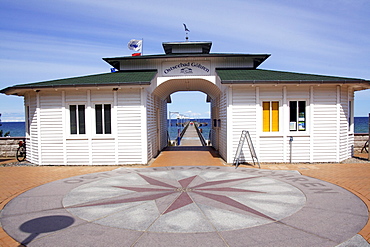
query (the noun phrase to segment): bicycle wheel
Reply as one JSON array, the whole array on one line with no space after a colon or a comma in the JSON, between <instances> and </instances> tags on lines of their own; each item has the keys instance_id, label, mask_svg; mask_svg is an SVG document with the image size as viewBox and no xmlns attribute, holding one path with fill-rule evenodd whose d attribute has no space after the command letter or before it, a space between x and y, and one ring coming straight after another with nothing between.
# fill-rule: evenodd
<instances>
[{"instance_id":1,"label":"bicycle wheel","mask_svg":"<svg viewBox=\"0 0 370 247\"><path fill-rule=\"evenodd\" d=\"M19 146L21 147L18 147L16 154L16 159L20 162L24 161L26 158L26 150L24 146Z\"/></svg>"}]
</instances>

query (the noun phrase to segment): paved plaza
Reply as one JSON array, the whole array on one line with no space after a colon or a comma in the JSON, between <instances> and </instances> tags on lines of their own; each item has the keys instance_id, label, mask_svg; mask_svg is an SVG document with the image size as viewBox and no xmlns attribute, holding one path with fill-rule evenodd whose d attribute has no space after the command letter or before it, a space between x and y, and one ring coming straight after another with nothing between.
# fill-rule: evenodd
<instances>
[{"instance_id":1,"label":"paved plaza","mask_svg":"<svg viewBox=\"0 0 370 247\"><path fill-rule=\"evenodd\" d=\"M23 170L39 170L40 180L45 180L44 176L50 174L50 181L36 187L32 185L17 196L2 197L1 225L7 234L3 233L1 239L1 246L17 246L21 243L27 246L280 246L370 246L363 238L369 235L368 212L366 197L360 196L364 192L349 191L339 186L301 173L325 175L324 170L335 165L261 165L263 169L241 166L237 169L222 164L216 156L206 150L196 152L186 149L177 152L178 165L164 166L165 163L175 164L174 151L164 151L150 167L80 167L79 174L74 174L78 167L2 167L4 172L11 169L15 172ZM341 167L347 173L349 168L368 169L369 163L362 164L335 164L337 172ZM193 157L202 156L192 162L196 166L183 166L182 162L190 153ZM207 160L215 165L198 165L196 160ZM336 173L331 172L332 178L340 182ZM361 183L365 173L356 182ZM3 192L7 191L6 186L2 184ZM367 183L364 191L370 189ZM9 235L16 240L8 239ZM51 170L43 174L43 170ZM75 172L65 173L69 170ZM300 171L294 171L293 167Z\"/></svg>"}]
</instances>

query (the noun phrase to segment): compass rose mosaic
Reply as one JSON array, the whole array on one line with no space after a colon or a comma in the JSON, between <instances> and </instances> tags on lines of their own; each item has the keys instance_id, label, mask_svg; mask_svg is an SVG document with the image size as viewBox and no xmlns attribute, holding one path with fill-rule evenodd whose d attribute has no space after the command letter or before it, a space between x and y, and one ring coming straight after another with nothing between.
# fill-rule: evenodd
<instances>
[{"instance_id":1,"label":"compass rose mosaic","mask_svg":"<svg viewBox=\"0 0 370 247\"><path fill-rule=\"evenodd\" d=\"M210 246L214 247L237 246L336 246L347 241L367 241L357 234L368 222L368 209L360 199L350 192L340 187L324 181L302 175L296 171L278 171L246 168L199 166L175 166L171 167L121 168L110 171L67 178L39 186L23 193L6 204L0 215L0 222L4 231L20 243L29 247L50 246L153 246ZM352 246L363 246L358 243Z\"/></svg>"},{"instance_id":2,"label":"compass rose mosaic","mask_svg":"<svg viewBox=\"0 0 370 247\"><path fill-rule=\"evenodd\" d=\"M106 179L80 186L71 191L63 200L64 207L71 213L85 220L99 224L140 231L169 232L207 232L238 229L252 227L277 221L290 215L299 210L305 203L305 196L300 190L286 183L277 180L256 175L237 174L226 172L216 172L192 170L162 171L143 172L124 174L118 177Z\"/></svg>"}]
</instances>

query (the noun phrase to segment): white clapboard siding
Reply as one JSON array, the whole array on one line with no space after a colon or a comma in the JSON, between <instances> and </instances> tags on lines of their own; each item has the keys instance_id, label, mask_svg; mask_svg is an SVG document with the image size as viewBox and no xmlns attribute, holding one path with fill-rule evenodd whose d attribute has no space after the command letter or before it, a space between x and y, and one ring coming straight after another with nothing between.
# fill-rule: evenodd
<instances>
[{"instance_id":1,"label":"white clapboard siding","mask_svg":"<svg viewBox=\"0 0 370 247\"><path fill-rule=\"evenodd\" d=\"M156 137L156 121L155 102L154 95L152 94L153 95L148 95L147 100L147 131L148 138L147 136L148 142L148 160L152 159L155 155L155 151L156 143L155 141Z\"/></svg>"},{"instance_id":2,"label":"white clapboard siding","mask_svg":"<svg viewBox=\"0 0 370 247\"><path fill-rule=\"evenodd\" d=\"M309 86L296 85L292 85L292 86L287 87L287 98L288 100L293 99L293 100L302 99L307 99L309 98L309 94L310 88Z\"/></svg>"},{"instance_id":3,"label":"white clapboard siding","mask_svg":"<svg viewBox=\"0 0 370 247\"><path fill-rule=\"evenodd\" d=\"M64 165L63 140L64 125L62 117L62 96L61 92L48 92L46 93L40 93L40 133L41 143L42 165Z\"/></svg>"},{"instance_id":4,"label":"white clapboard siding","mask_svg":"<svg viewBox=\"0 0 370 247\"><path fill-rule=\"evenodd\" d=\"M232 157L230 158L234 159L241 135L242 131L245 130L249 131L252 141L255 145L256 141L256 96L254 87L233 87L232 94L232 143L233 144L229 145L232 149L231 153ZM243 163L245 161L249 162L252 161L249 149L248 143L245 141L241 154L240 159Z\"/></svg>"},{"instance_id":5,"label":"white clapboard siding","mask_svg":"<svg viewBox=\"0 0 370 247\"><path fill-rule=\"evenodd\" d=\"M313 140L312 144L313 146L313 162L335 162L337 159L337 147L338 143L337 136L338 132L337 127L337 111L336 98L337 100L336 91L337 93L336 86L330 87L315 87L314 90L313 101L314 104L312 108L312 116L313 134L312 132Z\"/></svg>"},{"instance_id":6,"label":"white clapboard siding","mask_svg":"<svg viewBox=\"0 0 370 247\"><path fill-rule=\"evenodd\" d=\"M117 94L117 99L118 103L117 110L117 123L118 153L118 158L119 164L137 164L142 163L142 146L141 141L142 135L141 131L142 119L140 108L141 110L141 93L140 89L125 89L123 90L119 90Z\"/></svg>"},{"instance_id":7,"label":"white clapboard siding","mask_svg":"<svg viewBox=\"0 0 370 247\"><path fill-rule=\"evenodd\" d=\"M112 138L102 139L98 138L100 139L92 139L92 161L93 165L111 165L115 164L115 146L114 139Z\"/></svg>"},{"instance_id":8,"label":"white clapboard siding","mask_svg":"<svg viewBox=\"0 0 370 247\"><path fill-rule=\"evenodd\" d=\"M152 137L153 145L152 144L153 150L153 152L151 152L155 155L151 158L153 158L159 154L160 148L160 143L159 141L161 133L160 134L161 128L161 118L160 120L161 114L161 110L162 106L161 103L163 102L159 97L155 95L154 98L154 107L153 111L154 121L153 121L155 128L153 128L154 130Z\"/></svg>"},{"instance_id":9,"label":"white clapboard siding","mask_svg":"<svg viewBox=\"0 0 370 247\"><path fill-rule=\"evenodd\" d=\"M218 146L215 145L215 131L213 125L213 119L215 119L215 102L216 100L211 98L210 101L210 121L211 119L210 128L210 135L206 137L205 135L205 139L209 139L210 138L211 145L217 150L218 150Z\"/></svg>"},{"instance_id":10,"label":"white clapboard siding","mask_svg":"<svg viewBox=\"0 0 370 247\"><path fill-rule=\"evenodd\" d=\"M38 150L39 137L38 136L37 106L37 102L36 93L30 93L26 95L25 96L25 102L26 106L29 106L30 121L29 124L30 124L29 129L29 134L26 145L27 151L27 160L32 163L37 164L38 164L39 159Z\"/></svg>"},{"instance_id":11,"label":"white clapboard siding","mask_svg":"<svg viewBox=\"0 0 370 247\"><path fill-rule=\"evenodd\" d=\"M222 158L223 157L226 161L227 159L227 151L228 147L227 142L227 91L222 93L221 93L219 102L219 117L220 121L219 132L219 141L218 139L219 145L219 152Z\"/></svg>"},{"instance_id":12,"label":"white clapboard siding","mask_svg":"<svg viewBox=\"0 0 370 247\"><path fill-rule=\"evenodd\" d=\"M90 160L89 140L87 139L67 139L66 142L67 161L67 165L91 165L89 160Z\"/></svg>"},{"instance_id":13,"label":"white clapboard siding","mask_svg":"<svg viewBox=\"0 0 370 247\"><path fill-rule=\"evenodd\" d=\"M163 123L164 118L161 122L161 116L166 113L163 112L163 104L166 102L162 100L154 94L152 94L147 96L147 109L148 143L148 161L158 155L160 148L161 150L160 144L158 138L161 134L161 143L163 143L167 132L165 131L163 132L161 131L161 125L163 129L166 124L167 123Z\"/></svg>"},{"instance_id":14,"label":"white clapboard siding","mask_svg":"<svg viewBox=\"0 0 370 247\"><path fill-rule=\"evenodd\" d=\"M292 143L291 141L292 153L292 163L297 162L308 162L310 159L310 137L306 136L294 136ZM285 142L287 153L286 162L290 162L290 138L286 138L286 144Z\"/></svg>"},{"instance_id":15,"label":"white clapboard siding","mask_svg":"<svg viewBox=\"0 0 370 247\"><path fill-rule=\"evenodd\" d=\"M65 100L67 104L69 103L84 102L86 103L87 101L87 91L82 89L74 89L76 90L70 89L72 90L66 90L66 93Z\"/></svg>"},{"instance_id":16,"label":"white clapboard siding","mask_svg":"<svg viewBox=\"0 0 370 247\"><path fill-rule=\"evenodd\" d=\"M101 90L91 90L91 101L94 103L99 103L97 104L104 103L113 103L113 91L111 90L105 90L99 89Z\"/></svg>"},{"instance_id":17,"label":"white clapboard siding","mask_svg":"<svg viewBox=\"0 0 370 247\"><path fill-rule=\"evenodd\" d=\"M283 88L280 86L260 86L259 92L260 94L259 96L261 100L281 100L283 96Z\"/></svg>"},{"instance_id":18,"label":"white clapboard siding","mask_svg":"<svg viewBox=\"0 0 370 247\"><path fill-rule=\"evenodd\" d=\"M283 153L284 150L283 145L284 145L282 137L261 137L259 141L260 143L260 150L258 156L259 161L262 162L284 162L284 158Z\"/></svg>"},{"instance_id":19,"label":"white clapboard siding","mask_svg":"<svg viewBox=\"0 0 370 247\"><path fill-rule=\"evenodd\" d=\"M167 124L168 124L167 117L167 101L162 100L161 103L161 111L160 115L161 119L160 123L161 125L161 145L160 149L162 150L164 148L168 145L167 132L168 129Z\"/></svg>"},{"instance_id":20,"label":"white clapboard siding","mask_svg":"<svg viewBox=\"0 0 370 247\"><path fill-rule=\"evenodd\" d=\"M340 144L339 142L340 147L339 152L339 160L341 161L351 157L351 151L349 147L353 145L354 144L350 142L349 131L349 122L348 122L350 117L349 114L349 105L348 101L352 99L348 87L344 86L343 85L340 89L340 100L341 102L339 115L340 113Z\"/></svg>"}]
</instances>

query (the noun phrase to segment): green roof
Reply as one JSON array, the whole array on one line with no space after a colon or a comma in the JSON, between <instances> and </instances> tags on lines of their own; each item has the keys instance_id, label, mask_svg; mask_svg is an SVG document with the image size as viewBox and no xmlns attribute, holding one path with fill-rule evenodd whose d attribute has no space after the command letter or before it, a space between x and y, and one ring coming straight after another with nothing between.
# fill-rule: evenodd
<instances>
[{"instance_id":1,"label":"green roof","mask_svg":"<svg viewBox=\"0 0 370 247\"><path fill-rule=\"evenodd\" d=\"M77 77L62 79L47 81L17 85L1 90L0 93L6 93L11 90L18 89L31 89L50 87L66 87L89 86L108 86L131 85L150 85L151 80L153 79L157 72L157 70L142 70L138 71L123 71L117 72L92 75Z\"/></svg>"},{"instance_id":2,"label":"green roof","mask_svg":"<svg viewBox=\"0 0 370 247\"><path fill-rule=\"evenodd\" d=\"M333 82L352 83L356 83L367 82L361 79L340 77L329 76L309 74L298 73L278 71L258 69L224 69L220 68L216 69L217 73L221 80L223 84L237 84L260 83L274 83L278 82L293 83L313 83L317 82L328 83Z\"/></svg>"}]
</instances>

